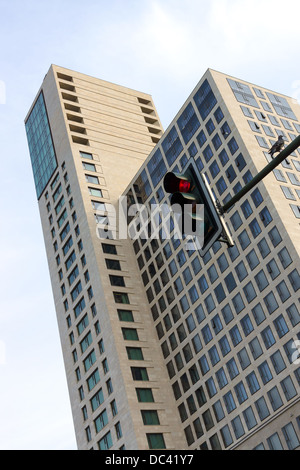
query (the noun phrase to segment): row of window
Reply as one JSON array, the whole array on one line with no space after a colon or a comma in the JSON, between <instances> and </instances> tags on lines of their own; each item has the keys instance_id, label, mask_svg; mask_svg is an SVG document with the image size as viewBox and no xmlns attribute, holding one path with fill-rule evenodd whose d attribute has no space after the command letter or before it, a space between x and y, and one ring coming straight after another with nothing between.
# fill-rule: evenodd
<instances>
[{"instance_id":1,"label":"row of window","mask_svg":"<svg viewBox=\"0 0 300 470\"><path fill-rule=\"evenodd\" d=\"M193 431L189 425L185 430L189 445L202 436L201 429L207 429L210 423L217 427L218 421L214 422L215 413L228 413L231 405L237 409L245 396L244 391L250 396L257 386L264 387L265 374L268 366L263 363L253 370L254 374L242 372L261 355L258 350L267 350L288 333L290 338L292 328L299 323L299 311L294 303L287 308L291 322L291 327L281 312L270 324L260 327L259 337L255 335L254 321L258 326L299 288L299 272L292 268L291 257L287 248L279 245L282 239L267 207L263 207L263 197L257 188L242 205L241 210L232 214L231 222L237 241L234 247L217 254L221 247L219 242L201 260L193 250L185 251L181 242L173 237L169 240L135 240L133 244L157 330L170 379L174 378L184 367L189 369L190 379L185 373L172 384L176 400L185 395L179 413L201 414L193 423ZM242 177L245 184L253 178L241 153L236 157L238 143L230 137L231 131L228 123L222 124L224 116L220 108L209 118L210 110L204 118L208 120L200 132L193 106L188 105L177 123L186 145L194 135L196 141L189 144L188 155L197 158L199 170L208 169L210 177L217 179L216 190L219 196L224 194L228 186L225 177L217 181L221 166L229 165L226 177L231 184L237 176L236 169L246 171ZM147 197L152 196L150 203L162 203L165 193L158 184L167 170L161 151L156 151L133 186L132 196L138 198L143 194ZM168 136L168 145L161 145L168 165L179 162L171 171L180 171L186 164L187 158L174 125ZM268 408L273 409L271 401L277 406L281 393L288 401L299 383L299 371L296 371L296 384L292 377L282 375L280 392L274 387L270 389ZM259 422L266 411L262 399L253 410L251 406L244 410L242 421L238 416L234 421L235 428L241 430L239 423L243 421L244 433L248 432L254 422ZM262 301L249 311L245 313L239 322L227 329L227 335L220 332L243 311L262 291L266 292ZM220 398L214 408L199 413L199 396L207 394L206 403L218 393ZM200 387L198 396L187 396L190 389L206 372L208 377L205 382L206 392ZM228 354L226 369L218 370L218 378L207 373L210 369L215 370L220 359ZM236 377L236 370L241 376L240 384L222 395L221 389ZM231 300L205 325L204 321L229 295ZM229 356L244 340L243 335L249 338L247 345L235 357ZM219 153L218 160L212 158L215 150L219 150L222 142L220 136L231 145ZM291 358L293 339L288 339L283 349L287 357ZM282 371L280 361L281 349L271 357L278 370ZM218 284L217 279L225 270L237 266ZM268 294L265 288L278 278L274 295L273 289ZM247 282L248 273L256 269L254 282ZM203 160L197 157L197 145L204 149ZM211 145L205 147L206 133L213 140ZM266 269L261 269L258 265L268 258ZM239 181L234 187L235 194L242 188ZM222 131L217 131L215 123L221 123ZM203 325L196 335L197 323ZM192 364L196 353L199 362ZM235 158L236 168L229 164ZM211 293L205 297L207 289L211 287ZM202 347L207 353L200 357ZM226 447L231 444L228 434ZM283 272L285 277L280 283L280 276ZM226 426L222 431L225 437L227 433ZM156 192L151 191L151 180ZM232 434L237 440L239 432ZM219 439L216 433L212 441ZM214 103L211 93L209 102ZM205 276L200 272L204 266ZM217 261L212 264L212 255ZM273 248L278 247L277 256ZM258 216L254 217L259 206ZM180 296L185 289L185 295ZM284 271L289 265L288 272Z\"/></svg>"},{"instance_id":2,"label":"row of window","mask_svg":"<svg viewBox=\"0 0 300 470\"><path fill-rule=\"evenodd\" d=\"M258 98L265 100L266 101L260 101L262 108L266 111L273 113L273 108L277 115L278 115L284 118L284 120L288 122L287 119L298 121L289 104L286 98L274 94L269 92L264 92L261 90L253 87L254 92ZM231 79L227 79L229 85L238 102L254 107L259 109L260 107L249 85L240 82L236 80ZM264 114L257 111L254 111L258 114ZM270 106L269 102L271 103L272 107ZM296 125L295 127L296 131L297 129Z\"/></svg>"},{"instance_id":3,"label":"row of window","mask_svg":"<svg viewBox=\"0 0 300 470\"><path fill-rule=\"evenodd\" d=\"M117 305L124 308L117 308L118 315L121 322L134 322L133 312L127 309L131 305L128 293L118 289L120 288L126 288L126 282L122 274L121 262L114 256L118 254L116 245L109 243L102 243L102 249L106 266L109 271L108 275L111 286L115 288L113 291L114 300ZM144 424L149 425L159 424L159 418L156 410L141 410L141 417ZM163 435L159 433L147 433L149 448L165 448ZM94 427L96 433L101 431L109 421L107 410L101 408L101 412L94 420ZM137 401L145 403L154 401L151 388L144 388L136 387ZM139 341L137 328L122 326L121 329L123 337L125 341ZM128 360L143 361L143 353L141 347L126 346ZM102 388L92 396L90 402L93 413L104 402ZM109 449L113 444L113 437L110 430L98 443L100 449ZM131 367L133 380L144 380L147 375L147 368ZM98 367L87 380L89 392L100 380L100 375ZM86 358L84 364L86 372L86 367L92 367L96 360L96 355L94 349ZM92 206L94 210L105 212L105 205L100 201L92 200ZM80 344L87 345L91 345L91 334L89 331L84 337ZM118 440L122 434L120 421L115 426L115 433ZM96 193L97 188L89 188L91 197L102 197L102 192ZM98 185L100 181L90 174L87 182L90 184ZM93 155L85 152L81 152L81 156L84 160L88 159L93 161ZM96 215L96 223L105 223L105 217L98 213ZM90 426L86 427L86 436L89 443L92 435ZM84 170L94 171L97 167L88 165L86 161L84 165ZM108 364L106 358L102 363L104 375L108 370ZM100 354L102 353L104 348L103 339L98 343ZM112 391L112 385L111 380L106 384L109 395ZM112 417L114 417L117 404L113 401ZM83 409L84 418L87 419L88 414L86 406ZM77 326L82 329L82 321L86 325L85 316ZM83 393L82 389L79 389L79 393ZM123 444L122 449L126 448Z\"/></svg>"},{"instance_id":4,"label":"row of window","mask_svg":"<svg viewBox=\"0 0 300 470\"><path fill-rule=\"evenodd\" d=\"M82 365L85 374L89 373L96 362L96 350L87 351L94 343L93 335L91 330L87 331L89 324L89 316L87 312L86 298L83 294L83 284L81 279L76 283L82 272L85 284L90 282L89 272L86 268L86 258L83 249L82 240L78 241L78 251L75 247L72 234L67 238L71 231L70 222L67 222L59 234L60 241L63 242L62 248L65 270L62 266L61 254L57 254L56 262L59 269L58 275L61 282L64 278L64 270L66 274L66 279L72 302L74 317L76 322L75 326L78 338L83 337L79 340L78 347L74 347L76 341L73 329L69 334L70 343L73 348L72 353L74 364L78 363L78 348L83 356ZM68 215L65 206L65 198L59 172L57 174L50 186L58 228L60 228L67 219ZM86 384L89 394L100 381L99 368L96 368L86 380ZM90 400L92 411L96 410L103 400L103 393L102 388L94 394ZM95 419L95 431L99 432L101 423L105 424L106 410L100 416ZM47 203L47 209L50 214L49 219L50 227L54 222L49 198L48 190L45 195ZM104 358L101 362L103 373L107 374L109 370L107 358ZM108 395L112 395L113 389L110 377L105 382ZM94 323L94 333L97 337L101 332L99 321L97 319ZM89 302L94 297L92 286L85 288ZM118 439L122 436L122 430L119 421L115 426L116 435ZM65 172L64 181L67 186L66 190L67 196L71 196L71 189L68 183L68 176ZM113 417L117 415L117 406L114 399L110 404ZM98 346L100 355L105 352L103 339L99 339ZM78 390L81 401L85 399L84 386L80 385ZM75 371L77 381L81 382L81 368L79 365ZM83 405L82 411L84 422L88 417L87 406ZM90 307L93 320L98 314L94 304ZM69 310L69 301L66 297L63 302L66 314ZM67 314L67 325L70 330L72 326L71 314ZM67 294L65 282L60 285L63 297ZM89 425L86 429L87 441L91 440L91 430ZM80 234L80 230L78 225L73 229L77 238ZM82 152L82 158L92 159L92 155ZM58 252L59 246L57 241L54 241L54 252ZM74 208L73 197L69 201L70 210ZM75 210L72 215L73 224L77 219ZM52 236L56 237L55 230L52 228ZM76 263L79 252L80 264ZM61 170L65 171L64 163Z\"/></svg>"},{"instance_id":5,"label":"row of window","mask_svg":"<svg viewBox=\"0 0 300 470\"><path fill-rule=\"evenodd\" d=\"M251 129L257 134L262 134L261 127L269 138L270 137L276 138L275 140L270 139L269 142L263 137L257 135L255 136L259 145L264 149L268 149L272 146L279 135L282 135L285 141L288 141L288 136L291 141L295 139L296 135L290 132L287 134L282 130L282 126L289 130L293 130L292 124L288 120L281 119L281 124L275 116L268 115L270 120L273 125L279 127L273 129L268 125L263 124L259 125L254 121L248 119L248 123ZM283 161L281 165L286 171L285 176L282 170L276 169L273 172L277 180L289 183L295 186L300 186L300 182L298 178L298 175L287 170L293 170L300 171L300 162L290 158ZM283 193L287 199L297 200L294 193L294 188L299 199L300 197L300 190L292 187L281 186ZM300 218L300 205L290 204L291 208L294 214L297 218ZM247 107L241 106L243 113L248 117L254 117L251 110ZM266 116L262 113L255 112L260 121L266 121ZM265 150L264 153L268 162L272 159L270 156ZM294 123L296 130L299 132L300 125L295 123ZM297 157L296 150L290 155L296 157ZM298 149L298 153L300 153L300 149Z\"/></svg>"},{"instance_id":6,"label":"row of window","mask_svg":"<svg viewBox=\"0 0 300 470\"><path fill-rule=\"evenodd\" d=\"M276 432L267 438L266 439L266 445L262 442L255 447L254 450L283 450L287 449L289 450L293 450L300 446L300 442L295 427L299 432L300 426L300 416L296 416L296 423L290 422L283 426L279 432ZM285 448L284 446L283 442L285 444Z\"/></svg>"},{"instance_id":7,"label":"row of window","mask_svg":"<svg viewBox=\"0 0 300 470\"><path fill-rule=\"evenodd\" d=\"M110 283L114 287L126 287L125 279L121 274L121 266L120 261L114 258L109 258L105 257L106 268L113 271L120 271L119 275L108 274ZM141 416L144 425L160 425L158 410L141 410ZM151 434L147 434L149 449L162 448L166 448L162 433ZM142 348L138 346L125 346L128 359L131 361L143 361L144 359ZM151 388L136 388L137 400L142 403L146 403L155 402ZM121 328L123 339L126 341L139 341L138 330L131 325L127 327L123 326ZM142 367L131 367L132 377L134 381L149 381L147 368ZM134 318L131 310L117 309L120 322L125 322L134 323ZM119 292L113 291L115 303L120 304L130 305L129 295L125 292ZM112 244L102 243L103 252L106 254L117 255L117 247Z\"/></svg>"}]
</instances>

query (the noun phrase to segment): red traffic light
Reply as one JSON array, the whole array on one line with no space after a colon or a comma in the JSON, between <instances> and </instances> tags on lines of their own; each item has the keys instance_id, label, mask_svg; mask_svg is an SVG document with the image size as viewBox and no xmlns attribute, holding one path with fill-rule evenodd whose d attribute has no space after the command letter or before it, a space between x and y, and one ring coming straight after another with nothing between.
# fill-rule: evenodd
<instances>
[{"instance_id":1,"label":"red traffic light","mask_svg":"<svg viewBox=\"0 0 300 470\"><path fill-rule=\"evenodd\" d=\"M182 175L175 173L169 172L165 175L164 180L164 188L166 192L171 193L179 192L183 193L187 193L191 191L191 181L186 177Z\"/></svg>"}]
</instances>

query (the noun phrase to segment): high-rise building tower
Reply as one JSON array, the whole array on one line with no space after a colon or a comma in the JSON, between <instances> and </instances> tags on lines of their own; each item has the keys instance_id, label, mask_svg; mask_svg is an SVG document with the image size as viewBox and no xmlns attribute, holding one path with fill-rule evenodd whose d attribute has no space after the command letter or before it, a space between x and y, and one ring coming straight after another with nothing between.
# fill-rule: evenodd
<instances>
[{"instance_id":1,"label":"high-rise building tower","mask_svg":"<svg viewBox=\"0 0 300 470\"><path fill-rule=\"evenodd\" d=\"M299 406L300 362L299 264L300 172L299 149L223 216L232 235L234 247L217 241L203 258L190 242L175 237L173 213L169 211L169 195L164 192L163 177L168 170L181 172L190 158L208 178L212 190L222 205L267 164L271 157L267 152L280 134L289 143L300 131L300 110L291 98L211 70L207 71L164 133L150 96L52 65L25 121L47 252L78 445L79 449L294 449L300 445L300 415ZM154 203L159 210L151 216L160 230L149 237L150 208ZM129 229L124 223L124 204L129 206Z\"/></svg>"}]
</instances>

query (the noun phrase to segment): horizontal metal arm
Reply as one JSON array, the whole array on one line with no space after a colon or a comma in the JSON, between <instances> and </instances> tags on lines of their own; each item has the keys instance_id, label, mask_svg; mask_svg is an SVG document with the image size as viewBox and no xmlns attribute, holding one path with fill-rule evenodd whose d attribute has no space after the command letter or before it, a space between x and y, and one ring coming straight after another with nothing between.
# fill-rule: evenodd
<instances>
[{"instance_id":1,"label":"horizontal metal arm","mask_svg":"<svg viewBox=\"0 0 300 470\"><path fill-rule=\"evenodd\" d=\"M280 152L278 156L275 158L248 183L232 198L226 203L222 206L219 207L220 214L224 214L226 212L238 201L247 193L259 182L294 151L300 146L300 134L284 149Z\"/></svg>"}]
</instances>

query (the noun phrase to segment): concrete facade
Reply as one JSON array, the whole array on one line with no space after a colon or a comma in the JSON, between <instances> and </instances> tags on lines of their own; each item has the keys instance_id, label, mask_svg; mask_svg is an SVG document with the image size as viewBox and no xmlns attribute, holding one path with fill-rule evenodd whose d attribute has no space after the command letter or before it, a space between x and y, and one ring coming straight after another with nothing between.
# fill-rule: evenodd
<instances>
[{"instance_id":1,"label":"concrete facade","mask_svg":"<svg viewBox=\"0 0 300 470\"><path fill-rule=\"evenodd\" d=\"M105 215L107 211L96 203L116 205L119 197L163 133L151 96L52 65L37 96L43 92L57 159L57 167L39 199L39 205L51 278L76 434L79 449L99 448L100 441L103 448L149 449L147 434L164 433L164 443L169 448L181 447L182 438L175 403L170 385L166 377L160 351L146 306L147 299L143 290L135 259L127 254L132 249L127 240L114 242L117 255L103 252L101 241L98 237L96 215ZM131 367L140 367L140 360L129 360L125 346L136 346L136 341L124 340L122 328L129 327L131 322L119 321L117 309L130 310L134 318L145 362L148 366L149 383L133 380ZM141 411L154 409L153 402L139 403L135 388L152 388L155 410L159 409L159 425L144 426ZM109 276L122 273L126 287L112 287ZM113 291L128 294L130 305L115 302ZM108 269L104 259L120 262L120 269ZM91 399L98 394L103 403L91 406ZM72 298L71 293L80 280L81 291ZM67 213L62 225L58 227L58 221L65 208ZM58 215L56 207L63 195L65 201ZM70 284L68 277L75 267L74 281ZM67 261L74 250L74 261ZM29 118L34 107L35 101L25 121ZM60 186L59 195L56 200L55 193ZM70 230L64 235L67 223ZM78 306L84 298L84 307ZM89 379L96 373L95 379Z\"/></svg>"},{"instance_id":2,"label":"concrete facade","mask_svg":"<svg viewBox=\"0 0 300 470\"><path fill-rule=\"evenodd\" d=\"M225 214L224 219L234 241L234 248L218 241L202 259L196 250L185 250L185 241L176 241L171 231L171 240L163 238L142 242L138 239L133 243L154 321L189 449L250 449L297 448L299 444L299 361L298 357L299 335L299 241L299 149L294 153ZM149 188L142 201L145 205L169 203L169 195L162 190L163 175L168 171L181 172L189 158L194 159L200 171L205 173L216 198L223 205L271 160L268 151L281 133L288 144L299 134L300 107L292 99L209 69L179 111L127 190L127 194L138 199L134 187ZM282 107L273 108L274 100ZM165 224L169 227L167 214Z\"/></svg>"},{"instance_id":3,"label":"concrete facade","mask_svg":"<svg viewBox=\"0 0 300 470\"><path fill-rule=\"evenodd\" d=\"M196 250L186 251L185 240L165 239L130 239L126 227L119 231L119 197L124 195L128 204L169 203L162 187L163 176L167 170L181 171L189 157L194 159L200 171L205 172L216 197L223 203L265 166L269 159L268 150L281 132L288 143L299 133L300 111L292 99L212 70L206 72L164 133L151 96L52 65L37 96L43 93L57 164L52 176L44 184L46 169L39 163L42 177L36 176L39 204L78 445L78 449L212 449L297 448L299 444L299 393L300 369L296 355L300 321L299 306L299 224L300 170L299 149L262 182L224 216L235 243L233 249L217 242L201 260ZM32 121L36 99L25 120L28 134L37 132ZM105 217L112 206L116 211L115 216ZM101 235L100 229L108 226L108 231ZM31 142L31 156L37 153Z\"/></svg>"}]
</instances>

